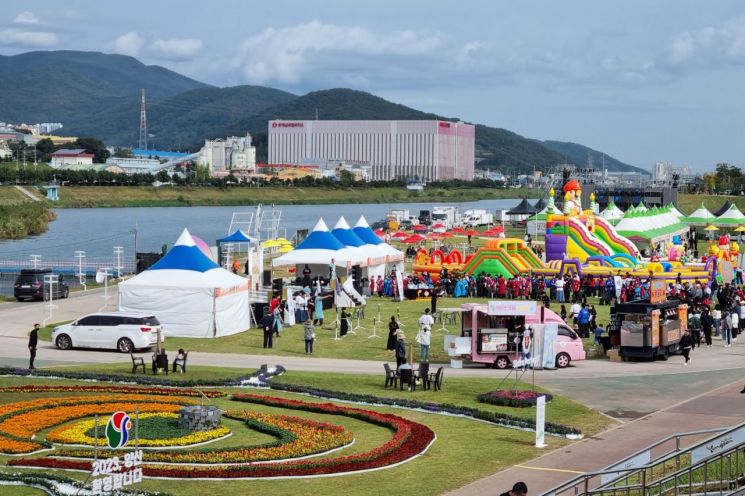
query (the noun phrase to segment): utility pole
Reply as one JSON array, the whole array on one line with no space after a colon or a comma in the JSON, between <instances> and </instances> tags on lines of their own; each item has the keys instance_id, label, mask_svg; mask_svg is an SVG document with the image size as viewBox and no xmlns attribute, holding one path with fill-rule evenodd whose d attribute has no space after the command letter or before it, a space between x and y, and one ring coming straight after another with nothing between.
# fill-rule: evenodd
<instances>
[{"instance_id":1,"label":"utility pole","mask_svg":"<svg viewBox=\"0 0 745 496\"><path fill-rule=\"evenodd\" d=\"M146 150L148 146L147 143L147 123L146 112L145 93L145 89L141 89L141 105L140 114L139 137L138 148L141 149Z\"/></svg>"}]
</instances>

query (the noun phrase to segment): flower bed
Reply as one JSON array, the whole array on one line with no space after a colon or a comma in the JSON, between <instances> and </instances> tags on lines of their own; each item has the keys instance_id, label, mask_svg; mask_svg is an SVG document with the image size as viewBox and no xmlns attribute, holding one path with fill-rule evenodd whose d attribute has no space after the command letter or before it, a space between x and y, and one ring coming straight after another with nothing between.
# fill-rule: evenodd
<instances>
[{"instance_id":1,"label":"flower bed","mask_svg":"<svg viewBox=\"0 0 745 496\"><path fill-rule=\"evenodd\" d=\"M0 472L0 481L21 486L26 486L42 488L43 491L52 496L69 496L77 493L70 490L75 491L80 488L86 487L82 482L70 478L49 474L14 473ZM147 491L140 489L133 490L119 489L116 494L123 496L169 496L169 493Z\"/></svg>"},{"instance_id":2,"label":"flower bed","mask_svg":"<svg viewBox=\"0 0 745 496\"><path fill-rule=\"evenodd\" d=\"M261 464L214 467L191 466L183 467L148 465L143 466L143 475L151 477L198 478L242 478L295 477L340 474L382 468L402 463L423 453L435 439L434 432L426 426L394 415L330 404L322 404L264 396L246 395L234 395L233 400L284 408L294 409L333 415L344 415L393 429L394 434L388 442L370 451L338 458L325 458ZM8 463L15 466L84 470L89 468L89 462L47 457L45 458L28 458L12 460Z\"/></svg>"},{"instance_id":3,"label":"flower bed","mask_svg":"<svg viewBox=\"0 0 745 496\"><path fill-rule=\"evenodd\" d=\"M172 388L148 387L136 387L116 385L85 385L63 386L39 385L26 385L22 386L0 387L0 393L36 393L59 392L76 392L119 393L149 395L179 396L186 397L198 397L205 396L212 398L225 397L226 393L216 390L199 391L185 388L176 390Z\"/></svg>"},{"instance_id":4,"label":"flower bed","mask_svg":"<svg viewBox=\"0 0 745 496\"><path fill-rule=\"evenodd\" d=\"M178 413L141 413L139 417L139 425L138 429L139 435L138 445L142 447L155 447L186 446L204 443L227 436L232 431L225 427L221 427L205 431L193 432L178 427ZM86 420L72 425L66 425L53 430L46 436L47 441L66 444L81 444L93 446L97 443L93 433L96 420ZM99 433L98 446L106 446L107 442L101 429ZM161 421L154 425L150 423Z\"/></svg>"},{"instance_id":5,"label":"flower bed","mask_svg":"<svg viewBox=\"0 0 745 496\"><path fill-rule=\"evenodd\" d=\"M350 444L353 440L352 434L340 426L292 416L263 414L244 410L225 412L223 417L244 421L248 427L279 438L274 442L257 446L220 449L216 448L185 451L181 450L172 452L146 451L143 456L144 462L159 462L177 464L214 464L247 463L305 457L329 451ZM58 456L81 458L91 458L91 450L70 449L58 451ZM99 456L114 456L114 451L99 453Z\"/></svg>"},{"instance_id":6,"label":"flower bed","mask_svg":"<svg viewBox=\"0 0 745 496\"><path fill-rule=\"evenodd\" d=\"M516 390L496 390L476 396L479 402L502 406L517 407L530 407L536 405L538 397L545 396L547 404L554 397L550 394L518 389Z\"/></svg>"},{"instance_id":7,"label":"flower bed","mask_svg":"<svg viewBox=\"0 0 745 496\"><path fill-rule=\"evenodd\" d=\"M306 394L315 397L360 403L372 405L385 405L427 411L433 413L442 413L474 418L503 427L527 430L535 430L535 419L519 417L502 413L482 410L450 404L425 402L406 398L396 398L380 397L372 395L341 392L290 384L275 383L271 382L270 387L277 390ZM577 439L582 437L581 431L575 428L546 421L545 432L550 435Z\"/></svg>"}]
</instances>

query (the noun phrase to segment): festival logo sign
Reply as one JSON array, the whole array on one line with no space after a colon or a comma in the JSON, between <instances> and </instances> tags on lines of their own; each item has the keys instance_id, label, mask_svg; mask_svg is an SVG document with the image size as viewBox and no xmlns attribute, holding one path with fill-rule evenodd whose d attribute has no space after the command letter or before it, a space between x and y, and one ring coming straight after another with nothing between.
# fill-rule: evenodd
<instances>
[{"instance_id":1,"label":"festival logo sign","mask_svg":"<svg viewBox=\"0 0 745 496\"><path fill-rule=\"evenodd\" d=\"M108 421L105 432L108 444L109 447L113 449L125 447L129 438L129 433L132 427L132 424L129 416L124 412L118 411L113 413Z\"/></svg>"}]
</instances>

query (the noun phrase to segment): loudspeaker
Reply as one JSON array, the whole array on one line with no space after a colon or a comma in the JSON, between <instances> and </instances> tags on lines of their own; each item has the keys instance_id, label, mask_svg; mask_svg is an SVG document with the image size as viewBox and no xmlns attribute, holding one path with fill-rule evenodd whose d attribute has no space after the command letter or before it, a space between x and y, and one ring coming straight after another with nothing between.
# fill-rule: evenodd
<instances>
[{"instance_id":1,"label":"loudspeaker","mask_svg":"<svg viewBox=\"0 0 745 496\"><path fill-rule=\"evenodd\" d=\"M268 287L272 284L271 277L271 270L264 270L263 273L262 282L262 286L264 287Z\"/></svg>"},{"instance_id":2,"label":"loudspeaker","mask_svg":"<svg viewBox=\"0 0 745 496\"><path fill-rule=\"evenodd\" d=\"M272 298L274 298L278 296L281 296L282 292L283 284L283 279L279 278L273 280L271 284L272 290Z\"/></svg>"},{"instance_id":3,"label":"loudspeaker","mask_svg":"<svg viewBox=\"0 0 745 496\"><path fill-rule=\"evenodd\" d=\"M361 293L362 289L362 271L361 266L355 264L352 268L353 286L357 292Z\"/></svg>"}]
</instances>

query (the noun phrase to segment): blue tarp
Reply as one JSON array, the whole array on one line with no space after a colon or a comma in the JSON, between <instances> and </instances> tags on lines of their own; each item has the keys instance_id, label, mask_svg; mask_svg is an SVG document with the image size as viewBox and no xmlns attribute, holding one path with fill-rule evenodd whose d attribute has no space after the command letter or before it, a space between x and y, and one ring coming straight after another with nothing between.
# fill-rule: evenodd
<instances>
[{"instance_id":1,"label":"blue tarp","mask_svg":"<svg viewBox=\"0 0 745 496\"><path fill-rule=\"evenodd\" d=\"M256 241L244 233L240 230L236 230L235 232L224 238L218 240L218 242L223 243L235 242L252 243Z\"/></svg>"},{"instance_id":2,"label":"blue tarp","mask_svg":"<svg viewBox=\"0 0 745 496\"><path fill-rule=\"evenodd\" d=\"M158 262L151 266L148 270L161 270L166 269L189 270L199 272L205 272L220 266L211 260L196 246L176 245L162 258Z\"/></svg>"}]
</instances>

